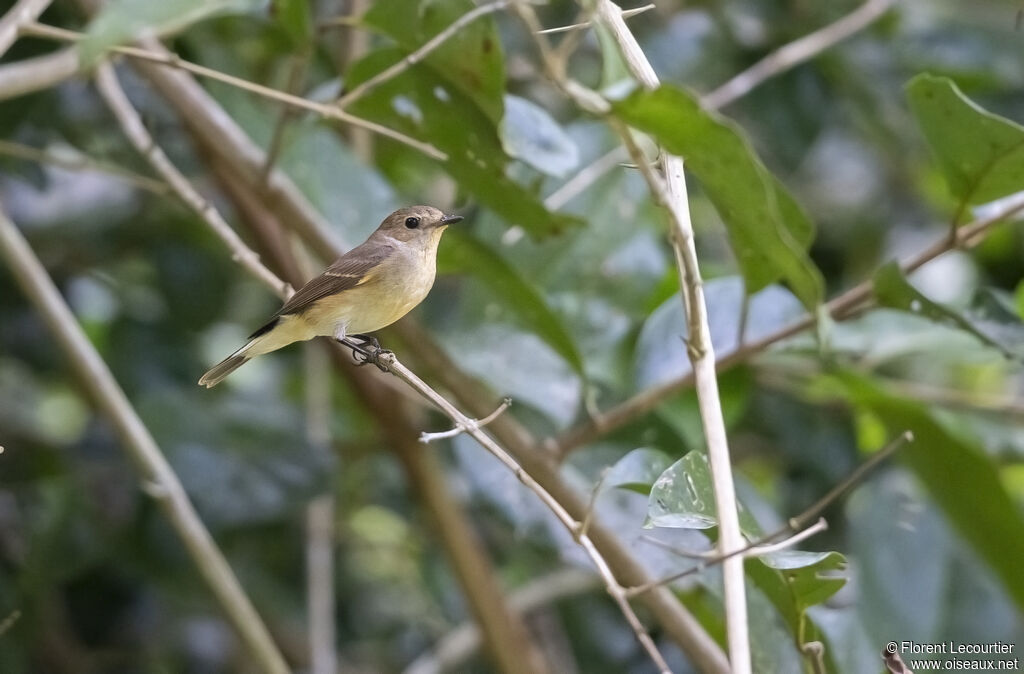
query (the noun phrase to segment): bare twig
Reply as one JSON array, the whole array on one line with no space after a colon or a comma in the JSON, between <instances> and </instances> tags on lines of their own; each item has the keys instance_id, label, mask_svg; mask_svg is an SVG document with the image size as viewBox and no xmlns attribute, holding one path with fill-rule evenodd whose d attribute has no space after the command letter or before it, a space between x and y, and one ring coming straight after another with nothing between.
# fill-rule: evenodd
<instances>
[{"instance_id":1,"label":"bare twig","mask_svg":"<svg viewBox=\"0 0 1024 674\"><path fill-rule=\"evenodd\" d=\"M173 188L183 201L201 217L228 247L232 254L232 259L238 262L254 276L268 285L281 297L286 299L292 292L291 286L279 278L259 261L259 256L248 247L224 220L213 206L200 195L170 161L150 135L119 84L112 65L108 63L101 63L96 70L96 84L103 98L120 123L126 135L139 152L151 163L154 168Z\"/></svg>"},{"instance_id":2,"label":"bare twig","mask_svg":"<svg viewBox=\"0 0 1024 674\"><path fill-rule=\"evenodd\" d=\"M883 15L897 0L869 0L854 11L833 23L779 48L702 98L702 104L711 109L717 109L728 105L749 92L767 80L812 58L865 28Z\"/></svg>"},{"instance_id":3,"label":"bare twig","mask_svg":"<svg viewBox=\"0 0 1024 674\"><path fill-rule=\"evenodd\" d=\"M621 145L617 145L600 157L596 159L543 200L545 207L552 211L560 209L602 177L616 167L627 155Z\"/></svg>"},{"instance_id":4,"label":"bare twig","mask_svg":"<svg viewBox=\"0 0 1024 674\"><path fill-rule=\"evenodd\" d=\"M569 25L544 29L536 32L537 34L544 35L554 34L579 30L587 28L592 25L592 21L586 21ZM656 8L655 3L651 3L640 7L622 10L622 18L627 19Z\"/></svg>"},{"instance_id":5,"label":"bare twig","mask_svg":"<svg viewBox=\"0 0 1024 674\"><path fill-rule=\"evenodd\" d=\"M172 53L166 54L131 46L117 46L110 48L111 52L173 68L182 70L227 84L271 100L316 113L325 118L332 119L368 130L414 148L432 158L446 161L447 155L429 143L424 143L398 131L348 113L335 106L316 102L224 73L214 69L187 61ZM35 23L22 29L26 34L64 41L78 41L84 36L77 32Z\"/></svg>"},{"instance_id":6,"label":"bare twig","mask_svg":"<svg viewBox=\"0 0 1024 674\"><path fill-rule=\"evenodd\" d=\"M543 443L546 449L563 459L576 448L588 444L598 437L648 413L665 399L692 385L693 372L638 393L595 418L587 421L557 438L550 438ZM1005 205L997 211L959 228L955 242L946 233L929 247L901 261L900 266L904 273L910 273L952 249L968 248L977 244L992 227L1010 219L1024 211L1024 201ZM815 324L815 318L809 314L757 340L749 342L726 354L718 360L719 371L724 371L764 351L769 347L806 330ZM873 289L873 281L867 280L837 296L825 304L824 308L833 319L840 320L847 318L859 306L870 299Z\"/></svg>"},{"instance_id":7,"label":"bare twig","mask_svg":"<svg viewBox=\"0 0 1024 674\"><path fill-rule=\"evenodd\" d=\"M75 75L79 69L79 60L76 48L65 48L52 53L26 59L12 63L0 65L0 100L5 100L51 87Z\"/></svg>"},{"instance_id":8,"label":"bare twig","mask_svg":"<svg viewBox=\"0 0 1024 674\"><path fill-rule=\"evenodd\" d=\"M104 173L124 181L138 188L161 196L169 193L171 189L168 184L152 178L134 173L114 164L110 164L92 159L83 155L68 157L56 154L30 146L4 140L0 140L0 154L39 163L47 164L74 171L95 171Z\"/></svg>"},{"instance_id":9,"label":"bare twig","mask_svg":"<svg viewBox=\"0 0 1024 674\"><path fill-rule=\"evenodd\" d=\"M823 518L819 518L815 523L808 527L779 542L754 546L743 553L743 557L756 557L776 552L793 546L812 536L822 532L828 529L827 521Z\"/></svg>"},{"instance_id":10,"label":"bare twig","mask_svg":"<svg viewBox=\"0 0 1024 674\"><path fill-rule=\"evenodd\" d=\"M289 106L282 106L278 114L263 166L260 175L260 182L265 185L269 179L282 147L286 130L296 113L296 109ZM309 48L300 53L293 56L286 86L288 94L296 94L303 85L311 56Z\"/></svg>"},{"instance_id":11,"label":"bare twig","mask_svg":"<svg viewBox=\"0 0 1024 674\"><path fill-rule=\"evenodd\" d=\"M340 108L345 108L374 88L387 81L396 77L424 59L464 27L481 17L500 10L508 6L510 0L497 0L486 4L478 6L462 15L447 27L403 59L357 86L339 98L335 104Z\"/></svg>"},{"instance_id":12,"label":"bare twig","mask_svg":"<svg viewBox=\"0 0 1024 674\"><path fill-rule=\"evenodd\" d=\"M495 419L507 409L512 403L511 397L506 397L498 408L484 419L478 420L470 420L471 426L465 427L457 425L453 428L447 431L430 433L426 432L422 432L419 437L419 442L427 444L436 440L454 437L467 431L471 428L477 429L485 426Z\"/></svg>"},{"instance_id":13,"label":"bare twig","mask_svg":"<svg viewBox=\"0 0 1024 674\"><path fill-rule=\"evenodd\" d=\"M261 668L273 674L286 674L288 667L266 628L219 549L195 511L180 481L106 365L86 336L41 263L12 222L0 211L0 253L25 293L34 303L90 395L113 423L128 453L138 466L142 482L157 485L159 490L158 504L183 542L194 563Z\"/></svg>"},{"instance_id":14,"label":"bare twig","mask_svg":"<svg viewBox=\"0 0 1024 674\"><path fill-rule=\"evenodd\" d=\"M579 525L560 503L514 460L510 454L482 430L473 426L472 421L452 404L397 360L392 353L380 355L389 371L403 380L438 407L458 426L465 428L467 433L504 465L511 470L526 487L535 493L571 534L578 534L577 541L590 558L604 582L607 590L627 620L644 649L662 673L670 671L653 641L629 604L624 592L604 558L585 532L580 532Z\"/></svg>"},{"instance_id":15,"label":"bare twig","mask_svg":"<svg viewBox=\"0 0 1024 674\"><path fill-rule=\"evenodd\" d=\"M14 6L0 18L0 57L5 53L17 39L24 26L34 22L52 2L52 0L19 0Z\"/></svg>"},{"instance_id":16,"label":"bare twig","mask_svg":"<svg viewBox=\"0 0 1024 674\"><path fill-rule=\"evenodd\" d=\"M680 278L681 292L688 323L687 350L692 366L714 489L719 525L718 549L722 553L739 548L744 543L740 529L725 426L718 389L714 354L689 208L682 159L663 151L661 155L662 181L649 166L643 154L632 140L632 133L625 125L614 123L616 128L643 174L655 199L667 208L674 226L672 239ZM742 558L732 557L723 560L724 607L730 665L736 674L749 674L751 667L744 570ZM596 0L596 17L616 41L633 76L647 89L656 89L661 82L622 17L621 9L609 0Z\"/></svg>"}]
</instances>

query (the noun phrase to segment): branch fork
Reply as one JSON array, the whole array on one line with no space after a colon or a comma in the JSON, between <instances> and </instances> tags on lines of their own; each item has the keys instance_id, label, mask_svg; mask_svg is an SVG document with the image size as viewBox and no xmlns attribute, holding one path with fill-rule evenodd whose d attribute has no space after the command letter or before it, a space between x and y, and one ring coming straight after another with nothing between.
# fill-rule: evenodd
<instances>
[{"instance_id":1,"label":"branch fork","mask_svg":"<svg viewBox=\"0 0 1024 674\"><path fill-rule=\"evenodd\" d=\"M506 397L495 411L486 417L480 420L470 419L465 423L458 423L451 429L447 431L435 432L422 432L418 439L420 443L427 444L437 440L454 437L463 433L469 433L476 431L490 423L511 406L512 402L511 397Z\"/></svg>"}]
</instances>

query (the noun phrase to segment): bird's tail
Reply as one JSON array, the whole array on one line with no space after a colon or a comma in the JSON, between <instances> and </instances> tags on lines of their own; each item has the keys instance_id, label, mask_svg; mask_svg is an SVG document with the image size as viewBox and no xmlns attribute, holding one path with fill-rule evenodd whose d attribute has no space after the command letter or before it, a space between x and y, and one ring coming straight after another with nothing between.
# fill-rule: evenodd
<instances>
[{"instance_id":1,"label":"bird's tail","mask_svg":"<svg viewBox=\"0 0 1024 674\"><path fill-rule=\"evenodd\" d=\"M235 370L247 362L251 358L247 353L257 340L253 338L245 345L214 366L199 379L198 384L207 388L211 388L219 383Z\"/></svg>"}]
</instances>

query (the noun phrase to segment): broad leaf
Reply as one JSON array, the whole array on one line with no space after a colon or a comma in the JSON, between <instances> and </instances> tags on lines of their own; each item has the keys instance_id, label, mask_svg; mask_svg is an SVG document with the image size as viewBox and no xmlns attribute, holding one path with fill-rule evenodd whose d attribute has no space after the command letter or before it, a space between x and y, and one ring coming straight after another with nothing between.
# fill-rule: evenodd
<instances>
[{"instance_id":1,"label":"broad leaf","mask_svg":"<svg viewBox=\"0 0 1024 674\"><path fill-rule=\"evenodd\" d=\"M866 379L845 373L840 379L851 401L875 414L895 434L911 429L916 439L901 451L922 482L956 528L998 575L1019 607L1024 607L1024 576L1020 572L1020 560L1024 558L1024 519L1018 506L1007 492L994 463L980 449L938 423L932 415L918 404L886 394Z\"/></svg>"},{"instance_id":2,"label":"broad leaf","mask_svg":"<svg viewBox=\"0 0 1024 674\"><path fill-rule=\"evenodd\" d=\"M1024 190L1024 127L1004 118L985 111L965 96L949 78L923 74L914 78L907 86L910 105L940 166L952 193L964 204L985 203Z\"/></svg>"},{"instance_id":3,"label":"broad leaf","mask_svg":"<svg viewBox=\"0 0 1024 674\"><path fill-rule=\"evenodd\" d=\"M435 72L445 78L478 106L496 124L501 119L505 81L504 58L497 30L492 16L481 16L461 28L428 56L426 62ZM405 52L412 52L477 6L469 0L375 0L363 18L364 23L394 39Z\"/></svg>"},{"instance_id":4,"label":"broad leaf","mask_svg":"<svg viewBox=\"0 0 1024 674\"><path fill-rule=\"evenodd\" d=\"M1009 358L1018 358L1022 355L1015 352L988 334L978 325L956 311L932 301L912 286L906 279L897 263L890 262L879 269L874 278L874 293L880 304L884 306L898 309L923 316L933 321L958 328L973 335L984 343L997 349Z\"/></svg>"},{"instance_id":5,"label":"broad leaf","mask_svg":"<svg viewBox=\"0 0 1024 674\"><path fill-rule=\"evenodd\" d=\"M421 64L384 83L353 103L350 109L352 113L371 119L414 137L434 144L449 156L443 167L462 187L469 191L482 203L534 235L551 234L578 222L575 218L550 213L535 194L507 177L505 173L506 156L499 140L495 121L468 97L428 66ZM396 49L385 49L370 54L352 67L349 85L354 86L402 59L403 54Z\"/></svg>"},{"instance_id":6,"label":"broad leaf","mask_svg":"<svg viewBox=\"0 0 1024 674\"><path fill-rule=\"evenodd\" d=\"M466 233L457 231L449 233L439 250L439 263L443 269L469 272L489 286L495 299L511 310L523 325L541 338L567 362L577 374L583 376L583 361L575 343L558 315L553 312L541 292L526 280L495 251L479 240Z\"/></svg>"},{"instance_id":7,"label":"broad leaf","mask_svg":"<svg viewBox=\"0 0 1024 674\"><path fill-rule=\"evenodd\" d=\"M684 158L688 169L701 183L725 224L748 291L753 293L778 280L784 280L806 308L812 309L820 302L823 291L822 276L806 252L814 236L813 225L793 198L761 162L740 129L724 118L702 109L695 96L679 89L663 86L653 91L639 91L614 105L615 113L627 123L656 137L665 149Z\"/></svg>"},{"instance_id":8,"label":"broad leaf","mask_svg":"<svg viewBox=\"0 0 1024 674\"><path fill-rule=\"evenodd\" d=\"M164 35L179 31L198 21L216 15L249 12L265 4L263 0L110 0L102 5L100 10L88 25L85 38L79 43L80 56L83 63L92 64L108 49L147 35Z\"/></svg>"},{"instance_id":9,"label":"broad leaf","mask_svg":"<svg viewBox=\"0 0 1024 674\"><path fill-rule=\"evenodd\" d=\"M505 113L499 128L503 148L509 156L516 158L542 172L555 177L563 177L579 164L579 151L574 141L543 108L526 99L511 95L505 95Z\"/></svg>"}]
</instances>

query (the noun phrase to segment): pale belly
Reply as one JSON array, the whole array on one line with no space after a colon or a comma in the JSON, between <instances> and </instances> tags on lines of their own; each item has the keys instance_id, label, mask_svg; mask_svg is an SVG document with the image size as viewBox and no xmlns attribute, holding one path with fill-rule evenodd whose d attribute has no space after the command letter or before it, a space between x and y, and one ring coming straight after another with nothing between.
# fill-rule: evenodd
<instances>
[{"instance_id":1,"label":"pale belly","mask_svg":"<svg viewBox=\"0 0 1024 674\"><path fill-rule=\"evenodd\" d=\"M332 297L324 298L300 316L316 335L333 337L342 334L359 334L373 332L393 323L402 317L422 301L430 290L434 277L434 270L432 265L416 278L410 278L406 274L401 282L387 274Z\"/></svg>"}]
</instances>

